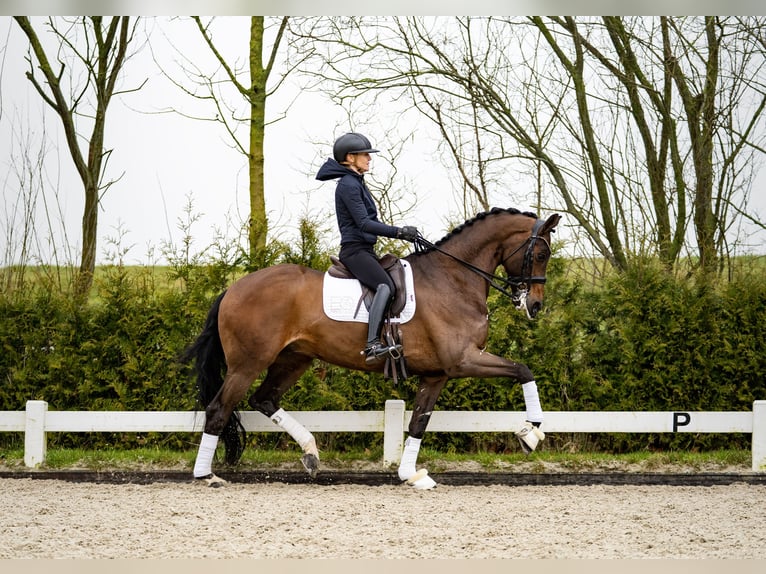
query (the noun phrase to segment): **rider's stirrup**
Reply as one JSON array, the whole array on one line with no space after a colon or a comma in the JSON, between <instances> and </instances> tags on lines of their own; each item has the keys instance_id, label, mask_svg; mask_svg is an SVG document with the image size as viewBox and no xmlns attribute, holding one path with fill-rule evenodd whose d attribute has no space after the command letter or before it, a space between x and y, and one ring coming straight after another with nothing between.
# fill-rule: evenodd
<instances>
[{"instance_id":1,"label":"rider's stirrup","mask_svg":"<svg viewBox=\"0 0 766 574\"><path fill-rule=\"evenodd\" d=\"M381 358L389 355L395 359L401 356L402 345L397 345L387 346L378 341L377 341L372 344L367 346L367 348L362 353L366 355L365 359L366 363L370 364L375 362Z\"/></svg>"}]
</instances>

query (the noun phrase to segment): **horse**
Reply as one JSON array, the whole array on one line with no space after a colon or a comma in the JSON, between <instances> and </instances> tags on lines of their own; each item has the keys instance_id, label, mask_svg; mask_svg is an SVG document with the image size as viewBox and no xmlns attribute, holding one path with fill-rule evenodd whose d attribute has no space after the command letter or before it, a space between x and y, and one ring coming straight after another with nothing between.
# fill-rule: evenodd
<instances>
[{"instance_id":1,"label":"horse","mask_svg":"<svg viewBox=\"0 0 766 574\"><path fill-rule=\"evenodd\" d=\"M487 353L489 288L493 286L512 298L514 305L533 320L543 305L546 266L551 256L550 238L561 217L556 213L543 220L535 214L511 208L494 208L469 219L432 245L419 235L415 251L402 258L411 266L417 305L412 319L400 325L407 372L418 377L417 392L398 471L399 479L417 489L427 490L437 485L425 469L416 470L418 452L435 404L447 381L456 378L506 377L522 385L527 419L516 433L525 452L530 453L545 436L540 427L543 415L533 374L525 364ZM195 363L198 397L205 409L205 421L192 476L215 487L226 483L212 472L212 461L220 438L225 444L225 463L235 464L244 450L244 430L236 408L258 376L266 375L247 401L250 407L268 417L291 436L303 449L301 461L313 478L319 468L319 454L313 435L280 406L280 399L316 359L353 370L382 372L384 363L368 365L360 351L366 339L366 323L330 320L323 309L323 271L295 264L280 264L254 271L231 284L213 303L200 335L184 352L184 361ZM506 277L493 274L501 266Z\"/></svg>"}]
</instances>

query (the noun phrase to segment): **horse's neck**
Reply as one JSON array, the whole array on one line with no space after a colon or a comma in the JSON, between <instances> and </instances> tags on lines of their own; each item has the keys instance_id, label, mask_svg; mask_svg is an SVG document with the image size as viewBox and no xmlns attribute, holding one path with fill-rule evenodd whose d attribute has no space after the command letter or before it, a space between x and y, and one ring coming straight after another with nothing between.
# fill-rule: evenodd
<instances>
[{"instance_id":1,"label":"horse's neck","mask_svg":"<svg viewBox=\"0 0 766 574\"><path fill-rule=\"evenodd\" d=\"M442 246L440 248L444 251L451 254L456 258L469 263L489 273L493 272L500 262L498 251L498 247L503 239L487 231L483 233L476 232L462 236L457 236L453 237Z\"/></svg>"},{"instance_id":2,"label":"horse's neck","mask_svg":"<svg viewBox=\"0 0 766 574\"><path fill-rule=\"evenodd\" d=\"M416 257L411 260L415 267L419 267L427 274L442 281L455 281L456 285L463 284L475 284L483 290L486 286L486 280L480 275L469 270L461 262L467 263L480 269L486 273L492 273L499 264L498 247L500 240L488 233L480 234L475 233L465 236L453 236L447 241L438 246L438 249Z\"/></svg>"}]
</instances>

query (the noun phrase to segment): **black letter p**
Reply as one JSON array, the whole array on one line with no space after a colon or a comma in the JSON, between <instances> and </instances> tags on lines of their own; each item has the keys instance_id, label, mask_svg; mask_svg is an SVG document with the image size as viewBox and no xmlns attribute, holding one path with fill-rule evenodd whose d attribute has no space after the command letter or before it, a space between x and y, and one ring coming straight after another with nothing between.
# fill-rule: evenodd
<instances>
[{"instance_id":1,"label":"black letter p","mask_svg":"<svg viewBox=\"0 0 766 574\"><path fill-rule=\"evenodd\" d=\"M690 414L685 412L673 412L673 432L678 432L679 427L687 426L690 422L691 418Z\"/></svg>"}]
</instances>

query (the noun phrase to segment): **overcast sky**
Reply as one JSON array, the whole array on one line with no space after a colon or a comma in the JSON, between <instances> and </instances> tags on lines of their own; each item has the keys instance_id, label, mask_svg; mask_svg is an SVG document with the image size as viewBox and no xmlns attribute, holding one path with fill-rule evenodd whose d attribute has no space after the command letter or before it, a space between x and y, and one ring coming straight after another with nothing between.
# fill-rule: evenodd
<instances>
[{"instance_id":1,"label":"overcast sky","mask_svg":"<svg viewBox=\"0 0 766 574\"><path fill-rule=\"evenodd\" d=\"M146 78L147 84L138 92L116 98L108 110L106 147L114 149L108 168L109 178L121 178L105 193L100 214L98 260L103 262L113 248L105 238L124 233L122 248L132 246L125 258L128 263L147 263L152 247L156 256L163 241L179 246L183 235L177 225L190 198L194 214L202 216L192 229L197 250L211 243L217 230L231 238L235 229L247 216L247 162L232 146L220 124L196 121L171 113L155 113L173 107L189 113L202 113L198 105L160 74L147 47L126 64L126 77L136 85ZM344 130L345 112L319 93L305 93L292 104L286 118L269 127L266 136L266 204L273 231L281 238L295 237L299 219L305 213L326 222L332 238L337 236L332 205L334 184L316 182L312 176L331 151L333 138ZM51 189L57 189L71 243L80 235L83 192L60 132L60 123L24 78L26 39L11 17L0 17L0 44L9 46L2 54L2 104L0 158L5 168L24 131L39 130L42 115L48 136L59 144L46 152ZM439 239L460 216L448 175L433 159L434 140L427 133L427 124L418 125L418 136L395 166L401 175L402 208L415 203L407 218L393 223L416 225L432 240ZM152 46L156 56L170 70L179 57L167 43L199 62L210 57L191 21L164 19L153 24ZM248 17L226 18L227 35L215 35L222 51L241 55L248 40ZM379 149L386 149L387 118L372 117L361 127ZM288 88L269 101L268 113L272 119L280 114L296 94ZM527 195L522 185L516 190L502 190L515 201L497 201L499 205L530 209L523 201ZM766 214L766 194L757 190L753 194L762 219ZM3 183L3 210L12 203L7 171ZM385 161L376 157L372 169L385 176ZM0 225L4 231L8 213Z\"/></svg>"}]
</instances>

